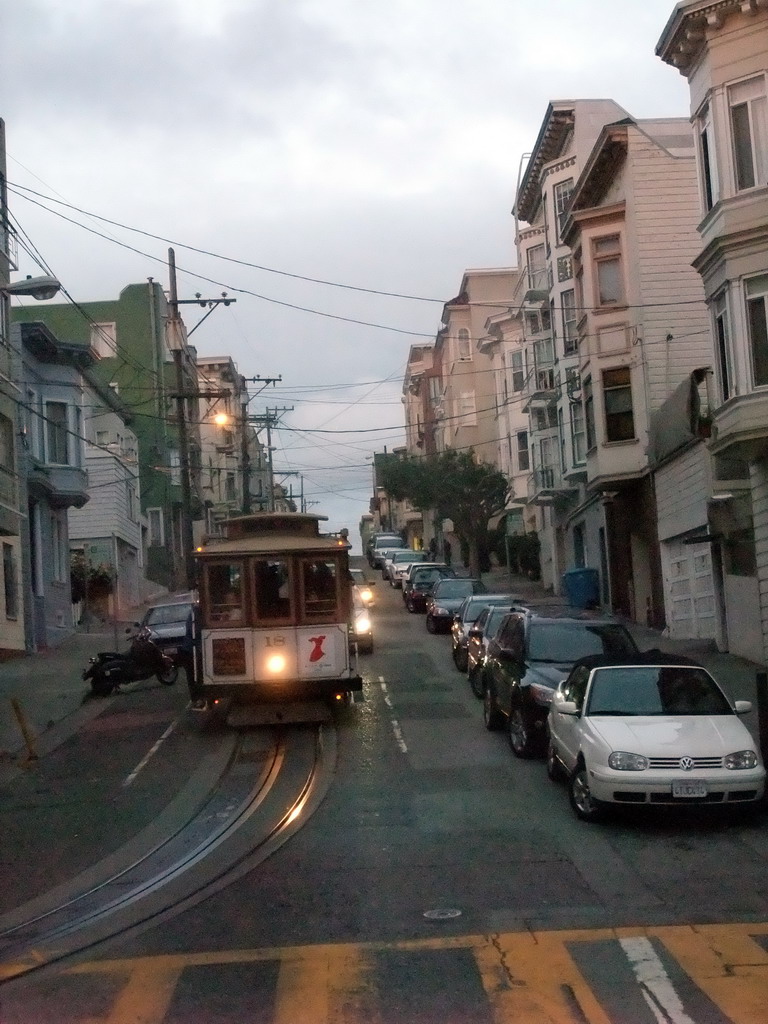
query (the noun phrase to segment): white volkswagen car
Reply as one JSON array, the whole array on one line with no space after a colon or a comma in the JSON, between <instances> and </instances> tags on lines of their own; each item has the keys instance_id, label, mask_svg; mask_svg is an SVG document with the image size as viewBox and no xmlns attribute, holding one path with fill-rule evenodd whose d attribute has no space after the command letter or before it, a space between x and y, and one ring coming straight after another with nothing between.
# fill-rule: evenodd
<instances>
[{"instance_id":1,"label":"white volkswagen car","mask_svg":"<svg viewBox=\"0 0 768 1024\"><path fill-rule=\"evenodd\" d=\"M602 656L580 659L555 692L549 709L547 767L550 778L567 775L571 805L577 817L589 821L597 820L609 805L746 805L762 799L766 776L757 744L739 716L752 711L751 701L738 700L732 705L712 676L695 662L656 651L623 660Z\"/></svg>"}]
</instances>

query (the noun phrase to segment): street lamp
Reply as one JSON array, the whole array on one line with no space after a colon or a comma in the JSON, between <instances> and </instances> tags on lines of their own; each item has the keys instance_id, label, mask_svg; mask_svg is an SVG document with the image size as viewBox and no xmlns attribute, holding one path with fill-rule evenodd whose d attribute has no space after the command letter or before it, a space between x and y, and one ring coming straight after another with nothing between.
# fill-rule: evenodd
<instances>
[{"instance_id":1,"label":"street lamp","mask_svg":"<svg viewBox=\"0 0 768 1024\"><path fill-rule=\"evenodd\" d=\"M28 276L25 279L17 282L0 285L0 293L7 296L26 296L41 300L47 300L53 298L61 288L60 282L55 278L48 276L42 276L34 277Z\"/></svg>"}]
</instances>

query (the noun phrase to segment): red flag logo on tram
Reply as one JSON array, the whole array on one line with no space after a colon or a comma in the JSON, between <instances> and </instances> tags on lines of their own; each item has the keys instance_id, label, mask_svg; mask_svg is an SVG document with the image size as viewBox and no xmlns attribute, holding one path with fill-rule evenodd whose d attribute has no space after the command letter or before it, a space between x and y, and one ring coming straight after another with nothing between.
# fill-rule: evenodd
<instances>
[{"instance_id":1,"label":"red flag logo on tram","mask_svg":"<svg viewBox=\"0 0 768 1024\"><path fill-rule=\"evenodd\" d=\"M326 635L323 635L309 638L309 642L313 644L313 648L310 654L309 659L310 662L316 662L322 659L325 655L323 648L323 643L326 639Z\"/></svg>"}]
</instances>

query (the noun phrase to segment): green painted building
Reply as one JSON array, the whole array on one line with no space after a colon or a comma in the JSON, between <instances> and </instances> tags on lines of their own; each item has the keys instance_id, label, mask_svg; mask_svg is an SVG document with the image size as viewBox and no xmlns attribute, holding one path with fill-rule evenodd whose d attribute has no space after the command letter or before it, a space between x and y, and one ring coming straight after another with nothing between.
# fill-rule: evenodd
<instances>
[{"instance_id":1,"label":"green painted building","mask_svg":"<svg viewBox=\"0 0 768 1024\"><path fill-rule=\"evenodd\" d=\"M146 519L142 529L146 578L172 589L182 585L184 571L181 545L182 503L177 415L177 371L168 341L169 306L161 284L149 278L148 282L125 286L116 300L56 304L12 309L14 322L43 321L60 340L89 348L96 357L91 372L103 384L112 388L132 414L131 426L137 437L141 510ZM203 515L199 505L200 446L197 398L185 399L193 518ZM184 345L181 361L184 391L197 391L194 349Z\"/></svg>"}]
</instances>

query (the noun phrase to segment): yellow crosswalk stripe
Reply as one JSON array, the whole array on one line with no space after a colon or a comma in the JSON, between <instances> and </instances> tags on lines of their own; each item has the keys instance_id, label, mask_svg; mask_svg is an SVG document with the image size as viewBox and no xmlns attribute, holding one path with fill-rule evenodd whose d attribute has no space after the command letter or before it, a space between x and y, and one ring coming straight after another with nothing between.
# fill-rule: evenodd
<instances>
[{"instance_id":1,"label":"yellow crosswalk stripe","mask_svg":"<svg viewBox=\"0 0 768 1024\"><path fill-rule=\"evenodd\" d=\"M65 972L116 975L125 980L103 1024L161 1024L170 1007L182 972L197 967L272 962L278 965L276 990L263 996L273 1004L273 1024L380 1024L388 992L377 990L377 956L384 952L472 951L494 1024L573 1024L574 1019L590 1024L613 1024L596 994L582 975L572 954L578 945L644 938L666 951L704 995L734 1024L764 1024L768 1017L768 953L756 938L768 935L768 923L737 924L520 932L400 941L231 950L82 963Z\"/></svg>"},{"instance_id":2,"label":"yellow crosswalk stripe","mask_svg":"<svg viewBox=\"0 0 768 1024\"><path fill-rule=\"evenodd\" d=\"M764 1024L768 1016L768 954L750 935L768 934L768 925L711 925L694 927L685 926L650 929L649 934L658 938L697 985L734 1024Z\"/></svg>"}]
</instances>

